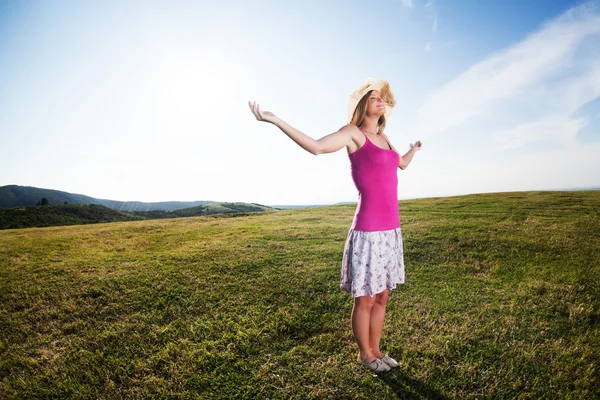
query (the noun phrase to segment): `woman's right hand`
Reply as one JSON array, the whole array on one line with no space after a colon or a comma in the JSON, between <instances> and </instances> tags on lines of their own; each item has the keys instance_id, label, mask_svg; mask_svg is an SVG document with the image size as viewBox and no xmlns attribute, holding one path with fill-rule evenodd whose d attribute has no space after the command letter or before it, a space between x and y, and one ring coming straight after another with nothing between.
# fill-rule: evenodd
<instances>
[{"instance_id":1,"label":"woman's right hand","mask_svg":"<svg viewBox=\"0 0 600 400\"><path fill-rule=\"evenodd\" d=\"M252 112L255 116L258 121L273 123L277 118L272 112L266 111L262 111L259 106L256 102L252 102L248 102L250 108Z\"/></svg>"}]
</instances>

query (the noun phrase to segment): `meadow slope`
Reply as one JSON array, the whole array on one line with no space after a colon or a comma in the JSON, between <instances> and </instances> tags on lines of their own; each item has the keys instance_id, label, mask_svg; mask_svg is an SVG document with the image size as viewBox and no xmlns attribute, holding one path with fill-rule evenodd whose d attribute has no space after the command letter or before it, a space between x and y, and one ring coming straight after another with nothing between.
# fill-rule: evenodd
<instances>
[{"instance_id":1,"label":"meadow slope","mask_svg":"<svg viewBox=\"0 0 600 400\"><path fill-rule=\"evenodd\" d=\"M398 370L377 376L355 363L356 351L349 323L352 300L338 288L343 244L354 213L353 204L252 214L137 221L0 231L0 398L205 398L209 399L254 398L445 398L449 399L514 398L596 398L600 393L600 191L503 193L400 201L407 283L391 293L382 347L402 364Z\"/></svg>"}]
</instances>

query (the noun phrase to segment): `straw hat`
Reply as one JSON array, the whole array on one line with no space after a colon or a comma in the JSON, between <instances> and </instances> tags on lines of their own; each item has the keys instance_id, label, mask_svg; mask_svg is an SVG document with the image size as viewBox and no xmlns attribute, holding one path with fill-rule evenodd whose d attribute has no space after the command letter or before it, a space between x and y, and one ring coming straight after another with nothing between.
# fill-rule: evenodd
<instances>
[{"instance_id":1,"label":"straw hat","mask_svg":"<svg viewBox=\"0 0 600 400\"><path fill-rule=\"evenodd\" d=\"M385 118L388 119L396 103L394 95L391 90L389 83L384 80L379 80L372 83L370 77L362 86L352 92L350 95L347 111L348 115L348 121L351 121L357 105L365 94L372 90L377 90L380 94L386 104Z\"/></svg>"}]
</instances>

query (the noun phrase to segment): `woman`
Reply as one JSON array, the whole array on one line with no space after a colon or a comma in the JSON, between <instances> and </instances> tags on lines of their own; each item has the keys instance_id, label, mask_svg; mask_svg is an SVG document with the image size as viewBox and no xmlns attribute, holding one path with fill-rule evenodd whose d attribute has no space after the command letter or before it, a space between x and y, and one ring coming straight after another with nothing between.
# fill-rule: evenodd
<instances>
[{"instance_id":1,"label":"woman","mask_svg":"<svg viewBox=\"0 0 600 400\"><path fill-rule=\"evenodd\" d=\"M403 244L401 235L397 193L397 168L405 169L410 163L414 155L421 147L420 140L410 145L410 150L401 156L392 145L384 132L387 118L395 105L395 99L387 81L366 82L351 94L348 106L348 118L350 122L336 132L316 140L297 130L268 111L262 111L254 101L248 103L257 120L272 123L280 129L302 148L315 155L335 152L346 147L350 159L352 176L359 193L358 205L346 241L343 256L340 287L354 296L354 303L351 317L353 334L359 349L357 362L376 372L383 372L399 366L394 359L380 351L380 341L382 333L389 290L404 282Z\"/></svg>"}]
</instances>

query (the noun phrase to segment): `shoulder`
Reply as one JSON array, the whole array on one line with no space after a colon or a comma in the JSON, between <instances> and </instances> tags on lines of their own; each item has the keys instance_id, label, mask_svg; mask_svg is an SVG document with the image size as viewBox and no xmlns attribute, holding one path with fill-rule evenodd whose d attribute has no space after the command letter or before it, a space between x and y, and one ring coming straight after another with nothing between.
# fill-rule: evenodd
<instances>
[{"instance_id":1,"label":"shoulder","mask_svg":"<svg viewBox=\"0 0 600 400\"><path fill-rule=\"evenodd\" d=\"M355 152L359 148L365 144L365 139L364 135L356 125L351 124L347 124L340 128L339 132L343 132L343 133L348 141L347 143L348 149L348 154Z\"/></svg>"},{"instance_id":2,"label":"shoulder","mask_svg":"<svg viewBox=\"0 0 600 400\"><path fill-rule=\"evenodd\" d=\"M389 144L390 142L390 146L392 146L393 149L393 146L391 144L391 141L386 134L382 132L381 135Z\"/></svg>"},{"instance_id":3,"label":"shoulder","mask_svg":"<svg viewBox=\"0 0 600 400\"><path fill-rule=\"evenodd\" d=\"M355 132L353 131L360 133L360 132L359 128L355 125L351 124L347 124L343 126L338 130L342 131Z\"/></svg>"},{"instance_id":4,"label":"shoulder","mask_svg":"<svg viewBox=\"0 0 600 400\"><path fill-rule=\"evenodd\" d=\"M400 154L395 148L391 142L388 137L385 133L381 133L381 135L387 142L393 150L401 156Z\"/></svg>"},{"instance_id":5,"label":"shoulder","mask_svg":"<svg viewBox=\"0 0 600 400\"><path fill-rule=\"evenodd\" d=\"M359 128L355 125L351 124L347 124L340 128L338 132L342 132L346 134L354 139L358 137L362 137L363 136Z\"/></svg>"}]
</instances>

